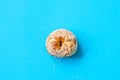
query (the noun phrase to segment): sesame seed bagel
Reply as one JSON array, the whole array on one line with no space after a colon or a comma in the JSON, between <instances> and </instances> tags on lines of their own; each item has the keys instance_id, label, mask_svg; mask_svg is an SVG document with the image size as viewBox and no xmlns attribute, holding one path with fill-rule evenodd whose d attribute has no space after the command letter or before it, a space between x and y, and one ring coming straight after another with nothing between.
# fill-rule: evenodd
<instances>
[{"instance_id":1,"label":"sesame seed bagel","mask_svg":"<svg viewBox=\"0 0 120 80\"><path fill-rule=\"evenodd\" d=\"M57 57L68 57L73 55L73 53L74 55L77 49L77 41L75 35L71 32L65 29L59 29L57 30L56 30L51 33L50 34L47 39L46 42L46 47L49 54Z\"/></svg>"}]
</instances>

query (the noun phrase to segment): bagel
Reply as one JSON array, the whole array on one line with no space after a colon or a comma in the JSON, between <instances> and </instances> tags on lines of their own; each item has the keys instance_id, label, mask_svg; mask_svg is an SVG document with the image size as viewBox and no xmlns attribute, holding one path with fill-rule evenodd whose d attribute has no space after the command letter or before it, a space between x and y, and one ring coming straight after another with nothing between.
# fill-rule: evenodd
<instances>
[{"instance_id":1,"label":"bagel","mask_svg":"<svg viewBox=\"0 0 120 80\"><path fill-rule=\"evenodd\" d=\"M51 33L50 34L47 38L46 41L46 47L49 54L56 57L68 57L74 55L77 50L77 41L75 35L71 32L65 29L60 29L56 30Z\"/></svg>"}]
</instances>

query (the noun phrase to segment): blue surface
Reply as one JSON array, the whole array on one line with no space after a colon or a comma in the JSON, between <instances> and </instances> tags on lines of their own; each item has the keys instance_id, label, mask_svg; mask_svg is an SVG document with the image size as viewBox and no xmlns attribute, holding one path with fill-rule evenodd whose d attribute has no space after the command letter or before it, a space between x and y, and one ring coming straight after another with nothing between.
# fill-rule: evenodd
<instances>
[{"instance_id":1,"label":"blue surface","mask_svg":"<svg viewBox=\"0 0 120 80\"><path fill-rule=\"evenodd\" d=\"M0 80L120 80L120 0L0 0ZM76 55L72 57L68 58L60 59L52 57L47 53L45 45L45 41L50 32L59 28L64 28L69 30L76 34L79 43L79 47Z\"/></svg>"}]
</instances>

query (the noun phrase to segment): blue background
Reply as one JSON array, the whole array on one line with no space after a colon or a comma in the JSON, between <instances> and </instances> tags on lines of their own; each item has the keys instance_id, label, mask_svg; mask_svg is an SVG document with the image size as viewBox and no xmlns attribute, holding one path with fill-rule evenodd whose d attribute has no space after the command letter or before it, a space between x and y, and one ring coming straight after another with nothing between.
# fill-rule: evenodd
<instances>
[{"instance_id":1,"label":"blue background","mask_svg":"<svg viewBox=\"0 0 120 80\"><path fill-rule=\"evenodd\" d=\"M120 0L0 0L0 80L120 80ZM48 54L46 50L45 43L46 39L50 32L54 30L60 28L64 28L69 30L73 32L77 37L79 45L77 53L73 57L60 59L52 57Z\"/></svg>"}]
</instances>

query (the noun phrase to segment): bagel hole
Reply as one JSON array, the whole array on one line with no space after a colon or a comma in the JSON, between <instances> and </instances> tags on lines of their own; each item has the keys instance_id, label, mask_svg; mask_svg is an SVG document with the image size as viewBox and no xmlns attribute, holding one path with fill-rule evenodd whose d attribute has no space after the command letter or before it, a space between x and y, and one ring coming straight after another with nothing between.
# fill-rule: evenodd
<instances>
[{"instance_id":1,"label":"bagel hole","mask_svg":"<svg viewBox=\"0 0 120 80\"><path fill-rule=\"evenodd\" d=\"M59 45L61 48L62 44L62 41L59 41Z\"/></svg>"},{"instance_id":2,"label":"bagel hole","mask_svg":"<svg viewBox=\"0 0 120 80\"><path fill-rule=\"evenodd\" d=\"M60 49L62 46L64 41L63 37L59 37L59 45L58 45Z\"/></svg>"}]
</instances>

